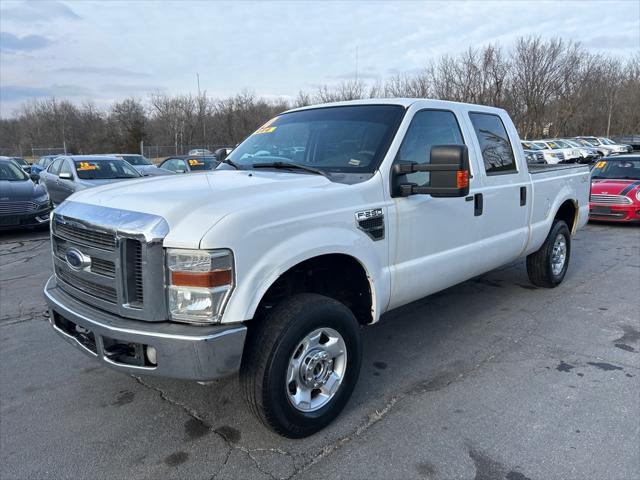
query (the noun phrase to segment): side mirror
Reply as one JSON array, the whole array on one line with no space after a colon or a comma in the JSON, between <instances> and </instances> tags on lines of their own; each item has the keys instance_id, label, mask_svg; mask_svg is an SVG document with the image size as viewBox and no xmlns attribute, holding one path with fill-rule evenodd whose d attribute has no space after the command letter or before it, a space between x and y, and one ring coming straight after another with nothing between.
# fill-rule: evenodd
<instances>
[{"instance_id":1,"label":"side mirror","mask_svg":"<svg viewBox=\"0 0 640 480\"><path fill-rule=\"evenodd\" d=\"M469 165L468 148L464 145L436 145L431 147L430 158L430 164L409 163L401 164L395 164L393 168L394 178L398 178L398 176L416 172L430 172L429 186L419 186L415 184L399 184L395 185L396 196L404 197L416 194L429 194L434 197L466 197L469 192L470 169Z\"/></svg>"},{"instance_id":2,"label":"side mirror","mask_svg":"<svg viewBox=\"0 0 640 480\"><path fill-rule=\"evenodd\" d=\"M35 183L38 183L40 179L40 175L37 173L31 173L29 176L31 180Z\"/></svg>"},{"instance_id":3,"label":"side mirror","mask_svg":"<svg viewBox=\"0 0 640 480\"><path fill-rule=\"evenodd\" d=\"M227 156L227 152L226 148L218 148L214 153L216 157L217 161L222 162Z\"/></svg>"},{"instance_id":4,"label":"side mirror","mask_svg":"<svg viewBox=\"0 0 640 480\"><path fill-rule=\"evenodd\" d=\"M59 178L65 180L73 180L73 176L71 173L67 172L63 172L59 174Z\"/></svg>"}]
</instances>

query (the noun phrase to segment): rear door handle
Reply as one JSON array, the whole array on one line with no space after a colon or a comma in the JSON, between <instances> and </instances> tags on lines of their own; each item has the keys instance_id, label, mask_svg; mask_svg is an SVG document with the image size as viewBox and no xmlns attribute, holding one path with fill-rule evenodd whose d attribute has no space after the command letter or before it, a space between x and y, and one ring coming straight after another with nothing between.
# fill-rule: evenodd
<instances>
[{"instance_id":1,"label":"rear door handle","mask_svg":"<svg viewBox=\"0 0 640 480\"><path fill-rule=\"evenodd\" d=\"M526 186L522 186L521 188L520 186L520 206L525 206L527 201L527 188Z\"/></svg>"},{"instance_id":2,"label":"rear door handle","mask_svg":"<svg viewBox=\"0 0 640 480\"><path fill-rule=\"evenodd\" d=\"M478 216L482 215L483 211L483 195L482 193L478 193L474 195L474 216Z\"/></svg>"}]
</instances>

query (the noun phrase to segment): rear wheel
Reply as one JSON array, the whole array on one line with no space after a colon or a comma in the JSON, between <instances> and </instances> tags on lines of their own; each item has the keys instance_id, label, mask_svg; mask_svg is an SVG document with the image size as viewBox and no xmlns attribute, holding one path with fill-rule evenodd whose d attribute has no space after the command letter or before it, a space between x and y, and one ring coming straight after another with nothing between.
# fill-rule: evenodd
<instances>
[{"instance_id":1,"label":"rear wheel","mask_svg":"<svg viewBox=\"0 0 640 480\"><path fill-rule=\"evenodd\" d=\"M240 378L243 392L251 409L261 421L281 435L293 438L306 437L325 427L341 412L351 395L359 374L362 350L358 323L351 311L338 301L316 294L300 294L282 302L273 311L257 324L250 326Z\"/></svg>"},{"instance_id":2,"label":"rear wheel","mask_svg":"<svg viewBox=\"0 0 640 480\"><path fill-rule=\"evenodd\" d=\"M566 274L570 258L571 244L571 237L570 232L565 222L561 220L556 220L553 225L544 243L539 250L528 256L526 262L528 275L531 282L535 285L548 288L554 288L562 282Z\"/></svg>"}]
</instances>

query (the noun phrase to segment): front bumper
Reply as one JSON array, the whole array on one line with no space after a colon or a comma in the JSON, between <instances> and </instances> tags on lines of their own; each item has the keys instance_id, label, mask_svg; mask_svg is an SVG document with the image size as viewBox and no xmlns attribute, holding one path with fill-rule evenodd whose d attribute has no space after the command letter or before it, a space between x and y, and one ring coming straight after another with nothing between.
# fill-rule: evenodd
<instances>
[{"instance_id":1,"label":"front bumper","mask_svg":"<svg viewBox=\"0 0 640 480\"><path fill-rule=\"evenodd\" d=\"M55 331L70 344L89 356L114 369L125 373L149 375L200 381L206 381L230 375L239 370L247 328L244 324L218 325L208 327L162 322L149 322L127 319L99 310L79 301L59 288L53 275L46 284L44 292L50 311L50 322ZM155 349L154 356L148 355L148 347Z\"/></svg>"},{"instance_id":2,"label":"front bumper","mask_svg":"<svg viewBox=\"0 0 640 480\"><path fill-rule=\"evenodd\" d=\"M48 224L49 220L50 210L48 206L45 208L25 214L11 215L0 215L0 230L9 229L14 229L26 227L34 227Z\"/></svg>"},{"instance_id":3,"label":"front bumper","mask_svg":"<svg viewBox=\"0 0 640 480\"><path fill-rule=\"evenodd\" d=\"M636 204L624 205L618 205L614 204L610 205L603 205L592 203L590 203L589 219L596 221L621 222L640 222L640 206Z\"/></svg>"}]
</instances>

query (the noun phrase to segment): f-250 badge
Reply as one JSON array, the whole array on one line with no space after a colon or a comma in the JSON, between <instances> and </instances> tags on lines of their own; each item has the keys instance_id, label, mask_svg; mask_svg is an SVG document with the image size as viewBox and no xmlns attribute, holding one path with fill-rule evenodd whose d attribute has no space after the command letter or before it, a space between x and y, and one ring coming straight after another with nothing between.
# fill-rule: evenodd
<instances>
[{"instance_id":1,"label":"f-250 badge","mask_svg":"<svg viewBox=\"0 0 640 480\"><path fill-rule=\"evenodd\" d=\"M364 220L383 216L383 210L380 208L375 208L377 209L373 209L361 211L355 213L355 217L357 222Z\"/></svg>"}]
</instances>

